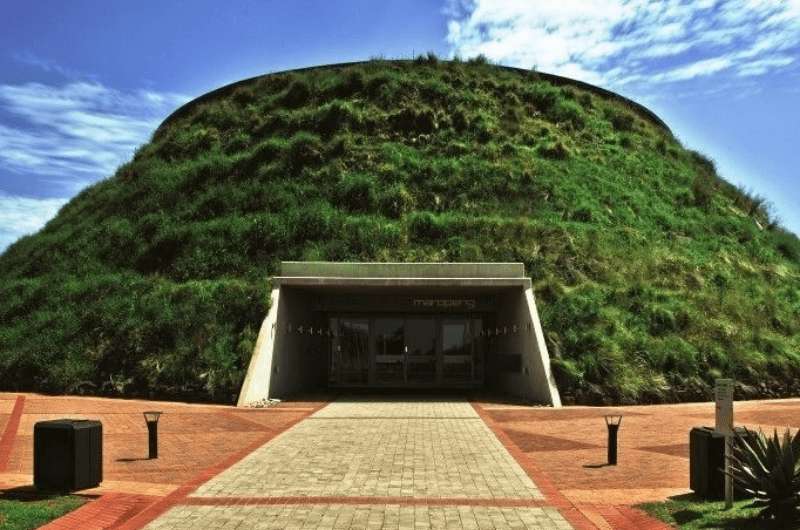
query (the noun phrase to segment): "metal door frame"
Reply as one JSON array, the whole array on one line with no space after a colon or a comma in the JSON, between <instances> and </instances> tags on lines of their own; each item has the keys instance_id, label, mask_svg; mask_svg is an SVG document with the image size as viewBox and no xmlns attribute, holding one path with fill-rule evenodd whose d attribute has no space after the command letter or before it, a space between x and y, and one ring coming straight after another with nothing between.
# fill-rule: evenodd
<instances>
[{"instance_id":1,"label":"metal door frame","mask_svg":"<svg viewBox=\"0 0 800 530\"><path fill-rule=\"evenodd\" d=\"M417 313L388 311L379 313L349 312L337 312L326 315L329 330L333 320L340 321L344 319L368 321L368 342L367 383L356 385L341 381L341 373L334 379L329 371L328 382L334 386L366 387L429 388L443 387L457 388L482 386L485 381L485 348L477 344L477 339L473 329L473 320L481 320L482 327L486 327L489 315L482 313ZM408 384L408 328L407 321L411 319L430 320L434 322L435 348L435 377L431 383ZM395 383L381 383L376 380L377 348L376 319L395 319L403 321L403 380ZM470 379L465 381L444 381L443 324L449 320L460 320L466 322L471 338L470 342L472 371ZM339 346L338 337L331 339L330 355L335 355L334 347ZM482 358L478 360L481 364L480 374L476 373L476 359L478 355ZM333 369L329 356L329 370Z\"/></svg>"}]
</instances>

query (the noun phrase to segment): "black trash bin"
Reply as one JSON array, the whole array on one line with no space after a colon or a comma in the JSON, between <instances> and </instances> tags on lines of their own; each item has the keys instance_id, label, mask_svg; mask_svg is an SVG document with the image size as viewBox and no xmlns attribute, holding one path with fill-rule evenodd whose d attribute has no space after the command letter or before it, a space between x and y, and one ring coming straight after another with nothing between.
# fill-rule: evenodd
<instances>
[{"instance_id":1,"label":"black trash bin","mask_svg":"<svg viewBox=\"0 0 800 530\"><path fill-rule=\"evenodd\" d=\"M724 498L724 447L725 443L724 436L718 433L711 427L695 427L690 432L690 488L700 497L710 500L720 500ZM743 428L734 428L737 435L747 438L747 431ZM735 487L733 492L737 498L742 498L746 495L740 489ZM734 436L734 445L737 440Z\"/></svg>"},{"instance_id":2,"label":"black trash bin","mask_svg":"<svg viewBox=\"0 0 800 530\"><path fill-rule=\"evenodd\" d=\"M64 419L37 422L34 427L34 483L37 489L55 491L71 491L97 487L102 481L102 426L99 421Z\"/></svg>"}]
</instances>

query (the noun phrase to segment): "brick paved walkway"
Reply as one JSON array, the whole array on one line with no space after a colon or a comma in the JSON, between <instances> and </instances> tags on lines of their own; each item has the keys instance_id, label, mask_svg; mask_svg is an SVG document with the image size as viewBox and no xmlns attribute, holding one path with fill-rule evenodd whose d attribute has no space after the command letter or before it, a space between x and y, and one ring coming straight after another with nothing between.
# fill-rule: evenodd
<instances>
[{"instance_id":1,"label":"brick paved walkway","mask_svg":"<svg viewBox=\"0 0 800 530\"><path fill-rule=\"evenodd\" d=\"M488 528L561 527L612 529L661 529L666 527L630 506L645 500L659 500L688 490L688 431L692 426L713 424L713 403L610 408L572 407L557 410L515 406L502 402L467 403L460 401L342 399L327 407L323 401L285 403L267 410L145 401L0 393L0 497L30 490L32 465L32 432L35 421L60 417L100 419L104 426L104 483L98 488L80 493L97 498L47 528L94 530L104 528L136 530L146 527L196 528L200 517L214 526L248 528L242 518L257 518L260 528L282 527L288 520L314 527L349 528L409 527L411 521L420 528ZM735 420L739 425L800 428L800 399L735 403ZM597 467L605 461L604 413L623 413L619 467ZM160 459L146 460L146 428L140 412L150 409L162 409ZM274 495L232 479L236 473L251 476L264 487L274 488ZM256 465L259 458L286 460L272 467L284 482ZM295 432L306 437L308 452L290 443ZM350 457L316 458L310 447Z\"/></svg>"},{"instance_id":2,"label":"brick paved walkway","mask_svg":"<svg viewBox=\"0 0 800 530\"><path fill-rule=\"evenodd\" d=\"M315 496L475 498L543 498L530 479L466 402L391 403L338 401L331 404L198 489L196 496L254 497L263 496Z\"/></svg>"},{"instance_id":3,"label":"brick paved walkway","mask_svg":"<svg viewBox=\"0 0 800 530\"><path fill-rule=\"evenodd\" d=\"M196 475L199 471L212 465L228 455L269 435L278 433L315 410L320 404L307 404L303 407L289 406L266 410L241 410L233 407L133 400L6 394L0 393L0 414L7 409L9 418L0 438L0 487L30 486L33 466L33 427L36 422L54 418L96 419L103 423L103 459L104 481L101 487L84 493L96 495L108 492L153 495L166 495ZM164 411L159 424L159 460L147 460L147 430L141 411L152 409Z\"/></svg>"},{"instance_id":4,"label":"brick paved walkway","mask_svg":"<svg viewBox=\"0 0 800 530\"><path fill-rule=\"evenodd\" d=\"M481 408L524 454L536 463L558 487L565 497L575 503L634 504L660 500L689 492L689 430L696 425L714 426L714 404L710 403L615 407L568 407L552 409L511 406L506 403L482 403ZM735 424L754 428L761 427L770 434L774 428L800 427L800 399L735 402ZM619 466L605 467L607 435L603 414L623 414L619 436Z\"/></svg>"},{"instance_id":5,"label":"brick paved walkway","mask_svg":"<svg viewBox=\"0 0 800 530\"><path fill-rule=\"evenodd\" d=\"M234 407L100 398L43 396L35 394L0 393L0 498L32 494L32 437L34 424L41 420L69 417L101 420L104 432L103 463L104 479L100 487L81 491L82 495L98 499L53 522L49 528L89 530L120 527L133 521L139 529L150 520L141 517L158 514L165 500L178 498L187 484L197 485L236 462L240 458L262 445L284 430L320 408L325 402L291 403L268 409L238 409ZM153 409L164 411L159 427L159 459L147 460L147 431L142 412Z\"/></svg>"},{"instance_id":6,"label":"brick paved walkway","mask_svg":"<svg viewBox=\"0 0 800 530\"><path fill-rule=\"evenodd\" d=\"M215 528L235 521L246 527L315 529L356 528L422 529L427 528L530 528L551 529L572 527L557 509L547 506L544 496L468 402L455 400L396 400L342 399L332 403L202 485L184 501L150 524L147 529L184 528Z\"/></svg>"},{"instance_id":7,"label":"brick paved walkway","mask_svg":"<svg viewBox=\"0 0 800 530\"><path fill-rule=\"evenodd\" d=\"M393 504L383 505L329 505L302 505L203 507L184 506L173 509L163 518L150 525L148 529L172 529L176 528L217 529L229 524L231 528L243 528L278 529L481 529L566 529L571 527L554 508L521 508L466 506L445 507L425 505L410 506Z\"/></svg>"}]
</instances>

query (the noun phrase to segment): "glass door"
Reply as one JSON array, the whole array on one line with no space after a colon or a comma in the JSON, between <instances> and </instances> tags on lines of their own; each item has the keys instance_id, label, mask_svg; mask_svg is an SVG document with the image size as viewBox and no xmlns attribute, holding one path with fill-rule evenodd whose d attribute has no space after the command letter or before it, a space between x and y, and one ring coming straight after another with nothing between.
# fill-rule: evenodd
<instances>
[{"instance_id":1,"label":"glass door","mask_svg":"<svg viewBox=\"0 0 800 530\"><path fill-rule=\"evenodd\" d=\"M432 317L424 318L408 318L405 322L405 333L407 376L407 382L410 386L431 384L436 382L437 367L436 356L436 320Z\"/></svg>"},{"instance_id":2,"label":"glass door","mask_svg":"<svg viewBox=\"0 0 800 530\"><path fill-rule=\"evenodd\" d=\"M381 316L353 315L340 315L329 319L332 335L329 374L330 383L335 386L414 387L432 387L438 385L458 388L483 384L483 343L481 339L482 318L464 315L419 314L395 315L385 314Z\"/></svg>"},{"instance_id":3,"label":"glass door","mask_svg":"<svg viewBox=\"0 0 800 530\"><path fill-rule=\"evenodd\" d=\"M375 364L375 382L392 385L401 385L405 383L406 377L404 318L376 318L374 322L375 344L376 348L374 360Z\"/></svg>"},{"instance_id":4,"label":"glass door","mask_svg":"<svg viewBox=\"0 0 800 530\"><path fill-rule=\"evenodd\" d=\"M331 318L331 326L334 337L330 361L330 379L332 383L345 384L364 384L368 383L369 365L369 320L365 318L348 318Z\"/></svg>"},{"instance_id":5,"label":"glass door","mask_svg":"<svg viewBox=\"0 0 800 530\"><path fill-rule=\"evenodd\" d=\"M482 369L480 341L479 340L481 319L459 318L444 318L441 325L442 345L442 379L443 383L472 384L480 381Z\"/></svg>"}]
</instances>

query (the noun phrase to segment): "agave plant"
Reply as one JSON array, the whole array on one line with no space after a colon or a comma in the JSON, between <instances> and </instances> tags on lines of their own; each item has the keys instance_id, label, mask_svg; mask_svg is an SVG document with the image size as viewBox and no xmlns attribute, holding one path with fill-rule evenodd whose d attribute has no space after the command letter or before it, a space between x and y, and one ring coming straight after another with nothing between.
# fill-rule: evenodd
<instances>
[{"instance_id":1,"label":"agave plant","mask_svg":"<svg viewBox=\"0 0 800 530\"><path fill-rule=\"evenodd\" d=\"M745 429L744 434L738 432L730 460L730 474L737 485L745 492L754 497L753 506L762 508L760 516L767 519L784 522L797 521L799 517L800 495L800 431L792 435L788 428L780 438L776 429L772 437L768 437L760 430L756 433Z\"/></svg>"}]
</instances>

